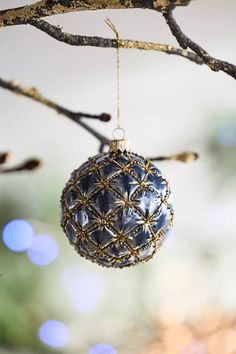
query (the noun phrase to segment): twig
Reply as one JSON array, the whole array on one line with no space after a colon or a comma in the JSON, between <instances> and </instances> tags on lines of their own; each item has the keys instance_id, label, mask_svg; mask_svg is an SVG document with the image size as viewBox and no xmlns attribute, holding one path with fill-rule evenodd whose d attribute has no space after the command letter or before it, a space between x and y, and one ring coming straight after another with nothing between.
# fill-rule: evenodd
<instances>
[{"instance_id":1,"label":"twig","mask_svg":"<svg viewBox=\"0 0 236 354\"><path fill-rule=\"evenodd\" d=\"M41 161L37 159L29 159L21 164L14 167L8 168L2 168L0 169L0 173L10 173L15 172L28 171L32 171L36 169L41 165Z\"/></svg>"},{"instance_id":2,"label":"twig","mask_svg":"<svg viewBox=\"0 0 236 354\"><path fill-rule=\"evenodd\" d=\"M88 46L106 48L117 48L119 43L119 48L129 49L148 50L163 52L170 55L175 55L183 57L195 63L200 65L204 64L204 60L194 53L180 48L176 48L170 45L166 44L162 44L150 42L144 42L135 40L123 39L118 40L94 36L86 36L76 35L65 32L60 28L49 23L43 20L30 20L28 23L31 25L44 32L53 38L61 42L74 46Z\"/></svg>"},{"instance_id":3,"label":"twig","mask_svg":"<svg viewBox=\"0 0 236 354\"><path fill-rule=\"evenodd\" d=\"M68 110L52 101L43 97L36 88L24 88L14 81L9 82L4 80L0 78L0 87L7 89L17 94L25 96L43 104L50 108L54 109L59 113L64 115L72 120L78 124L98 139L100 143L99 148L99 152L103 152L105 147L109 144L109 139L91 127L81 120L82 117L86 117L98 119L105 121L108 121L110 117L108 114L103 114L99 116L91 115L78 112L75 112ZM184 152L179 154L162 157L153 157L148 159L155 161L172 160L184 162L192 162L198 158L198 154L191 152ZM27 170L32 170L40 166L40 161L35 159L31 159L20 165L12 168L4 169L0 168L0 173L6 173ZM0 153L0 164L5 163L9 156L9 153Z\"/></svg>"},{"instance_id":4,"label":"twig","mask_svg":"<svg viewBox=\"0 0 236 354\"><path fill-rule=\"evenodd\" d=\"M81 118L88 118L97 119L101 121L106 122L111 118L109 114L103 113L99 115L95 115L79 112L74 112L65 108L57 103L42 96L36 88L32 87L25 88L15 81L6 81L0 78L0 87L1 87L17 94L22 95L53 109L58 113L63 115L75 122L86 130L99 140L100 143L107 145L109 141L105 136L98 132L94 129L81 120Z\"/></svg>"},{"instance_id":5,"label":"twig","mask_svg":"<svg viewBox=\"0 0 236 354\"><path fill-rule=\"evenodd\" d=\"M137 1L109 0L89 0L91 1L83 0L42 0L32 4L20 7L0 11L0 27L25 24L29 22L29 20L38 19L49 16L72 12L96 10L111 9L133 9L131 8L149 9L162 12L166 12L172 10L177 6L185 6L189 4L191 0L141 0Z\"/></svg>"},{"instance_id":6,"label":"twig","mask_svg":"<svg viewBox=\"0 0 236 354\"><path fill-rule=\"evenodd\" d=\"M26 171L32 171L36 169L41 165L41 161L37 159L28 159L28 160L16 166L9 168L4 168L0 167L0 174L10 173L15 172ZM0 164L4 164L8 159L10 155L8 152L6 153L0 153Z\"/></svg>"},{"instance_id":7,"label":"twig","mask_svg":"<svg viewBox=\"0 0 236 354\"><path fill-rule=\"evenodd\" d=\"M214 71L222 71L236 79L236 66L227 62L219 60L209 55L209 53L204 49L185 35L177 23L173 16L172 12L168 12L163 14L164 17L172 33L175 37L182 48L185 49L189 48L200 57L209 68Z\"/></svg>"},{"instance_id":8,"label":"twig","mask_svg":"<svg viewBox=\"0 0 236 354\"><path fill-rule=\"evenodd\" d=\"M81 0L42 0L33 4L24 6L18 8L5 10L0 10L0 27L29 24L46 33L55 39L70 45L79 46L92 46L106 48L124 48L146 50L154 50L184 57L200 65L205 63L212 71L222 71L236 79L236 66L227 62L219 60L209 55L209 53L185 35L175 20L172 13L173 9L177 6L184 6L189 4L192 0L141 0L137 1L105 0L93 0L89 1ZM112 39L93 36L93 37L69 34L57 27L41 19L48 16L71 12L80 11L106 9L126 9L130 8L140 8L153 10L162 12L165 19L172 33L177 40L181 48L176 48L170 45L122 39ZM111 118L108 114L94 115L78 112L74 112L65 108L50 100L43 97L36 88L24 88L15 82L8 82L0 79L0 86L13 92L25 96L43 104L74 121L98 139L100 143L99 150L101 153L109 142L106 137L101 134L81 120L82 117L97 119L103 121L107 121ZM185 162L190 162L198 159L198 154L191 152L186 152L175 155L155 157L150 159L154 161L171 160ZM11 169L0 170L2 173L36 168L39 160L30 160L23 164ZM0 165L6 161L8 154L0 154ZM188 48L193 51L187 51Z\"/></svg>"},{"instance_id":9,"label":"twig","mask_svg":"<svg viewBox=\"0 0 236 354\"><path fill-rule=\"evenodd\" d=\"M179 161L185 163L193 162L199 158L199 155L195 152L184 152L177 154L168 156L164 156L154 157L149 158L149 160L154 161L166 161L164 160Z\"/></svg>"},{"instance_id":10,"label":"twig","mask_svg":"<svg viewBox=\"0 0 236 354\"><path fill-rule=\"evenodd\" d=\"M15 25L30 24L43 31L52 37L58 40L71 45L86 45L107 48L113 48L118 46L117 40L107 38L82 36L65 33L59 28L48 23L42 20L43 17L71 12L107 9L120 9L137 8L148 9L162 12L170 29L183 49L177 48L164 44L152 43L127 40L120 40L118 47L148 50L155 50L184 57L198 64L204 63L214 71L222 71L236 79L236 66L227 62L216 59L210 55L202 48L185 35L180 28L173 17L172 12L176 6L187 6L192 0L141 0L137 1L109 0L93 0L89 1L81 0L42 0L33 4L24 6L18 8L3 10L0 11L0 27L10 26ZM189 47L194 53L187 51Z\"/></svg>"}]
</instances>

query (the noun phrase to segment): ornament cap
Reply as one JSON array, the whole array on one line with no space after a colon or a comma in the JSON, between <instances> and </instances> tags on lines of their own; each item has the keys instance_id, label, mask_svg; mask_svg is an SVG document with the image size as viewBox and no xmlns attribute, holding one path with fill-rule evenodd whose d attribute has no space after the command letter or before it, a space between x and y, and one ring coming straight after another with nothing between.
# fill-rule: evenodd
<instances>
[{"instance_id":1,"label":"ornament cap","mask_svg":"<svg viewBox=\"0 0 236 354\"><path fill-rule=\"evenodd\" d=\"M119 151L122 152L126 151L130 151L130 142L126 139L114 139L109 142L109 152L115 152Z\"/></svg>"}]
</instances>

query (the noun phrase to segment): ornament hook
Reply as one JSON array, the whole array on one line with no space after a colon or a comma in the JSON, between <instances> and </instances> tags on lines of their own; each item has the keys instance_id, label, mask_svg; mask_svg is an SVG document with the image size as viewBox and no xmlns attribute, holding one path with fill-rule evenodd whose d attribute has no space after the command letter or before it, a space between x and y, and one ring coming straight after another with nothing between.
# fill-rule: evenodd
<instances>
[{"instance_id":1,"label":"ornament hook","mask_svg":"<svg viewBox=\"0 0 236 354\"><path fill-rule=\"evenodd\" d=\"M113 138L116 140L124 140L126 135L126 133L124 129L120 127L118 127L114 129L112 133Z\"/></svg>"},{"instance_id":2,"label":"ornament hook","mask_svg":"<svg viewBox=\"0 0 236 354\"><path fill-rule=\"evenodd\" d=\"M129 151L130 149L130 145L128 140L126 139L125 138L125 130L122 128L115 128L112 133L113 137L114 140L111 140L109 144L109 151L114 151L112 152L121 151L119 152Z\"/></svg>"}]
</instances>

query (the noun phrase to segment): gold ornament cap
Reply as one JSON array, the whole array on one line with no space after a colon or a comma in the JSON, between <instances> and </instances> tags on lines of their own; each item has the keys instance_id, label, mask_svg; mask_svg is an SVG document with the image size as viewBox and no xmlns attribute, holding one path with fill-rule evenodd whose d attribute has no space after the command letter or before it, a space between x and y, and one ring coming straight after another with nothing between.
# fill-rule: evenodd
<instances>
[{"instance_id":1,"label":"gold ornament cap","mask_svg":"<svg viewBox=\"0 0 236 354\"><path fill-rule=\"evenodd\" d=\"M109 142L109 152L115 152L119 151L122 152L126 151L130 151L130 142L126 139L114 139Z\"/></svg>"},{"instance_id":2,"label":"gold ornament cap","mask_svg":"<svg viewBox=\"0 0 236 354\"><path fill-rule=\"evenodd\" d=\"M109 152L115 152L119 151L122 152L126 151L130 151L130 145L129 141L125 138L125 130L119 126L113 130L113 138L109 143Z\"/></svg>"}]
</instances>

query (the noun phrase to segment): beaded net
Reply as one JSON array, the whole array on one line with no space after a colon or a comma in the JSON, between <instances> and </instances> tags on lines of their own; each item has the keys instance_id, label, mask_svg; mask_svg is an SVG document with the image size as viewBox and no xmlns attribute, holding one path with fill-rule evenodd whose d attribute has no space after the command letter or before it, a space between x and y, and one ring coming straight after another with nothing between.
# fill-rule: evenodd
<instances>
[{"instance_id":1,"label":"beaded net","mask_svg":"<svg viewBox=\"0 0 236 354\"><path fill-rule=\"evenodd\" d=\"M126 151L104 153L94 156L73 172L63 191L61 199L61 225L70 241L80 255L103 266L121 268L149 260L160 247L173 221L173 209L170 190L167 180L163 178L161 172L149 161L138 155Z\"/></svg>"}]
</instances>

